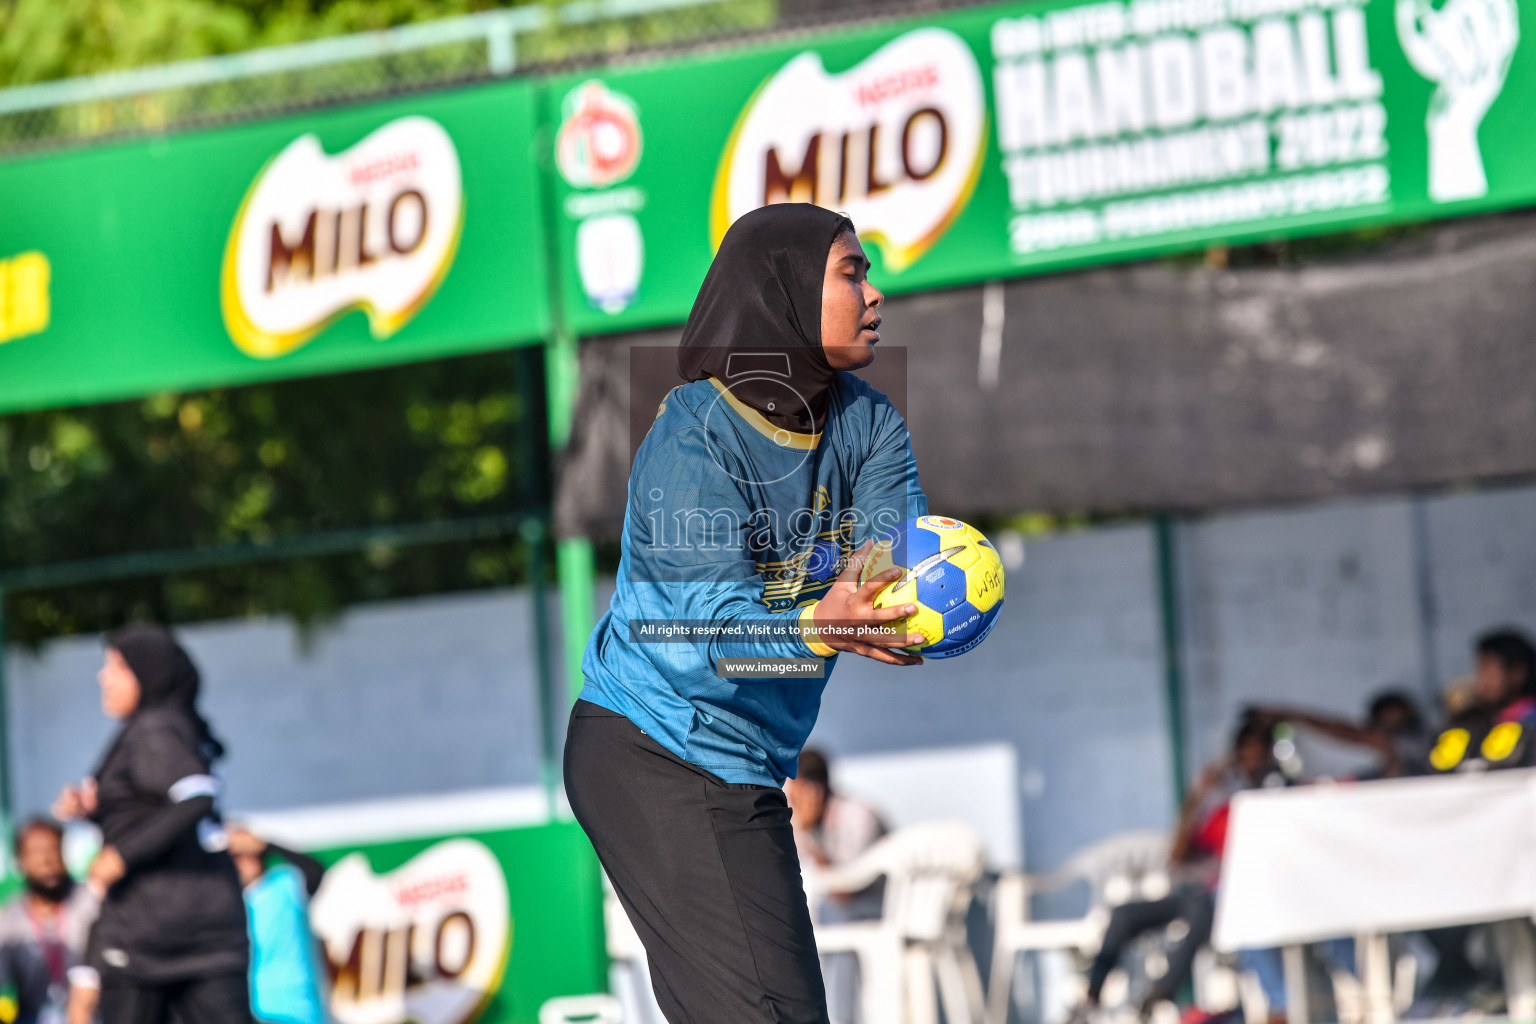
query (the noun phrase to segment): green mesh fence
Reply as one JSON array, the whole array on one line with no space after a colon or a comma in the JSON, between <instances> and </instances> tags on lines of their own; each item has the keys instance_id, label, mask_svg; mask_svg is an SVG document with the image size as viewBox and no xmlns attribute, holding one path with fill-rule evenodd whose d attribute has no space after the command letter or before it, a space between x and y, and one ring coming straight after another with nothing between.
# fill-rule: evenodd
<instances>
[{"instance_id":1,"label":"green mesh fence","mask_svg":"<svg viewBox=\"0 0 1536 1024\"><path fill-rule=\"evenodd\" d=\"M336 103L503 75L540 66L604 58L772 28L779 17L779 0L572 0L565 3L538 3L390 29L84 78L0 89L0 154L252 117L312 105Z\"/></svg>"}]
</instances>

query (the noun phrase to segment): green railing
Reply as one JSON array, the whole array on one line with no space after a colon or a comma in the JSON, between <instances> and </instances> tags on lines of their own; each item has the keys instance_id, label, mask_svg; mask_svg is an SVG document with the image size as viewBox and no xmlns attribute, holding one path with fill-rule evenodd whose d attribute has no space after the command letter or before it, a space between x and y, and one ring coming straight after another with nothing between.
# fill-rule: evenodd
<instances>
[{"instance_id":1,"label":"green railing","mask_svg":"<svg viewBox=\"0 0 1536 1024\"><path fill-rule=\"evenodd\" d=\"M165 64L0 89L0 153L264 115L281 110L403 92L450 83L510 75L526 65L592 59L772 26L777 16L777 0L568 0L525 4L463 16Z\"/></svg>"}]
</instances>

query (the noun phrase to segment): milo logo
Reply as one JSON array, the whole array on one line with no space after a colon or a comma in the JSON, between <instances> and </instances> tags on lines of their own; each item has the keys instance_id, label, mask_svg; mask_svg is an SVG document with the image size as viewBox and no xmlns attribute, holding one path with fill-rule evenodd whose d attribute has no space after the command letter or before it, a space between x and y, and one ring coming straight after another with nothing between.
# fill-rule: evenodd
<instances>
[{"instance_id":1,"label":"milo logo","mask_svg":"<svg viewBox=\"0 0 1536 1024\"><path fill-rule=\"evenodd\" d=\"M974 54L955 33L929 26L899 36L844 72L830 73L814 50L797 55L766 81L742 113L720 160L711 207L711 234L716 247L733 221L752 209L777 202L809 202L848 213L864 238L879 249L886 272L899 272L916 262L941 238L969 200L981 170L985 149L987 120L982 79Z\"/></svg>"}]
</instances>

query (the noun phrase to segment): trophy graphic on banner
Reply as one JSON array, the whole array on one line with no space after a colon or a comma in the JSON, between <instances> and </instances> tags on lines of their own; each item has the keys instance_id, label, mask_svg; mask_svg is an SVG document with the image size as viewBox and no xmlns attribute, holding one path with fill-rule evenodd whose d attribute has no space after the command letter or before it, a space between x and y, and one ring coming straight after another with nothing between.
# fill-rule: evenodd
<instances>
[{"instance_id":1,"label":"trophy graphic on banner","mask_svg":"<svg viewBox=\"0 0 1536 1024\"><path fill-rule=\"evenodd\" d=\"M1516 0L1450 0L1437 10L1429 0L1397 0L1395 12L1399 38L1407 59L1419 74L1439 85L1431 99L1426 119L1429 148L1429 194L1434 201L1443 202L1475 198L1487 194L1488 186L1478 140L1478 130L1487 111L1502 90L1519 35Z\"/></svg>"}]
</instances>

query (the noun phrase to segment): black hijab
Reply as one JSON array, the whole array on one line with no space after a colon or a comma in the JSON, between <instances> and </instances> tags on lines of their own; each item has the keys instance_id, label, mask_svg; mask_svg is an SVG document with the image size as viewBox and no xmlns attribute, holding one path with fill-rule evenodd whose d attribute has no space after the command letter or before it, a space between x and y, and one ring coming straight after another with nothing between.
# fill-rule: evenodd
<instances>
[{"instance_id":1,"label":"black hijab","mask_svg":"<svg viewBox=\"0 0 1536 1024\"><path fill-rule=\"evenodd\" d=\"M187 715L195 725L206 756L211 760L222 756L224 749L196 708L200 685L198 670L170 630L157 624L143 623L128 626L113 633L107 639L107 644L122 656L137 678L140 689L140 700L134 713L155 708L169 708Z\"/></svg>"},{"instance_id":2,"label":"black hijab","mask_svg":"<svg viewBox=\"0 0 1536 1024\"><path fill-rule=\"evenodd\" d=\"M727 232L705 278L682 333L677 368L685 382L716 377L739 400L775 425L801 433L819 432L825 420L829 390L836 373L824 356L821 335L822 288L828 252L839 233L854 230L849 218L809 203L767 205L741 216Z\"/></svg>"}]
</instances>

